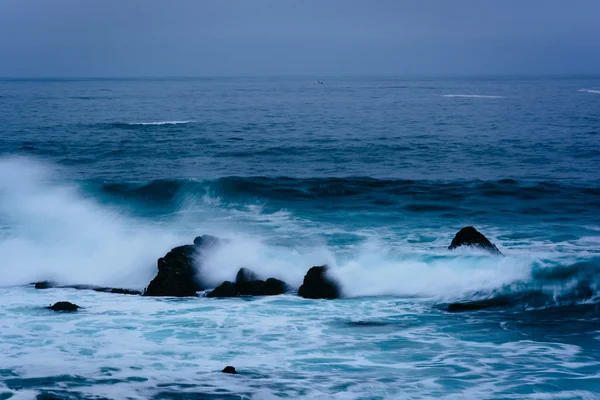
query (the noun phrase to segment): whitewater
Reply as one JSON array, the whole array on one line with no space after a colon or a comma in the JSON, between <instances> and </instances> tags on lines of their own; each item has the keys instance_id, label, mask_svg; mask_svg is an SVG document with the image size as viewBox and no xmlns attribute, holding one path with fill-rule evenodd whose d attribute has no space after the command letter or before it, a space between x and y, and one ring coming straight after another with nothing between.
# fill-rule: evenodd
<instances>
[{"instance_id":1,"label":"whitewater","mask_svg":"<svg viewBox=\"0 0 600 400\"><path fill-rule=\"evenodd\" d=\"M34 97L50 89L46 81L0 81L2 129L0 157L0 399L243 399L299 398L322 399L541 399L596 399L600 394L599 314L600 254L600 181L595 168L600 162L598 98L579 89L599 87L598 79L526 80L332 80L319 86L292 78L277 80L217 80L64 81L52 93L65 112L41 105L35 118L20 118ZM202 277L213 289L246 266L263 279L271 277L286 281L290 290L284 295L217 299L205 297L211 288L191 298L149 297L64 288L35 289L33 283L43 281L143 291L157 274L157 260L174 248L209 233L223 242L202 261ZM304 299L296 294L310 266L328 265L330 275L341 287L342 297L334 300ZM458 229L471 224L486 235L504 255L493 255L478 248L447 249ZM68 301L83 307L75 313L58 313L44 308L58 301ZM179 99L207 89L215 96L190 102ZM454 313L451 304L477 305L469 310ZM247 93L231 103L230 91L240 89ZM237 376L220 373L228 364L237 368ZM142 102L131 88L145 88ZM160 104L172 105L167 113Z\"/></svg>"}]
</instances>

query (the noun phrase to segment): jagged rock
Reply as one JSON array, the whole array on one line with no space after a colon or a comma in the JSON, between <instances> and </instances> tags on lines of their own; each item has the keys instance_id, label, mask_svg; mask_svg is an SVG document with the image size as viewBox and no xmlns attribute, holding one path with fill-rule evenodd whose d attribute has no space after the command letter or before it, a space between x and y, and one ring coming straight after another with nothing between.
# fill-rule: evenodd
<instances>
[{"instance_id":1,"label":"jagged rock","mask_svg":"<svg viewBox=\"0 0 600 400\"><path fill-rule=\"evenodd\" d=\"M270 278L265 281L257 279L257 275L252 271L246 268L241 268L236 275L236 281L235 283L228 281L225 282L208 294L207 297L226 297L249 296L260 296L277 295L285 293L287 290L287 285L282 281L274 278Z\"/></svg>"},{"instance_id":2,"label":"jagged rock","mask_svg":"<svg viewBox=\"0 0 600 400\"><path fill-rule=\"evenodd\" d=\"M298 293L301 297L313 299L335 299L341 297L341 291L338 283L333 280L326 275L327 270L327 266L315 266L310 268L304 278L303 284L299 289Z\"/></svg>"},{"instance_id":3,"label":"jagged rock","mask_svg":"<svg viewBox=\"0 0 600 400\"><path fill-rule=\"evenodd\" d=\"M199 278L199 273L202 256L209 250L212 249L220 243L219 239L209 235L204 235L194 239L194 245L185 245L174 248L163 257L158 259L158 274L150 283L144 292L144 296L174 296L179 297L196 296L196 292L206 289L207 285Z\"/></svg>"},{"instance_id":4,"label":"jagged rock","mask_svg":"<svg viewBox=\"0 0 600 400\"><path fill-rule=\"evenodd\" d=\"M233 374L239 374L233 366L226 366L222 371L222 373Z\"/></svg>"},{"instance_id":5,"label":"jagged rock","mask_svg":"<svg viewBox=\"0 0 600 400\"><path fill-rule=\"evenodd\" d=\"M239 296L239 293L234 282L226 281L206 295L210 298L219 297L235 297Z\"/></svg>"},{"instance_id":6,"label":"jagged rock","mask_svg":"<svg viewBox=\"0 0 600 400\"><path fill-rule=\"evenodd\" d=\"M80 308L82 308L77 305L69 302L64 301L58 302L51 306L47 307L49 309L55 311L75 312L76 311Z\"/></svg>"},{"instance_id":7,"label":"jagged rock","mask_svg":"<svg viewBox=\"0 0 600 400\"><path fill-rule=\"evenodd\" d=\"M487 238L473 227L468 226L461 229L455 236L450 245L448 249L452 250L462 246L471 246L483 249L488 251L493 254L502 254L495 245L490 242Z\"/></svg>"}]
</instances>

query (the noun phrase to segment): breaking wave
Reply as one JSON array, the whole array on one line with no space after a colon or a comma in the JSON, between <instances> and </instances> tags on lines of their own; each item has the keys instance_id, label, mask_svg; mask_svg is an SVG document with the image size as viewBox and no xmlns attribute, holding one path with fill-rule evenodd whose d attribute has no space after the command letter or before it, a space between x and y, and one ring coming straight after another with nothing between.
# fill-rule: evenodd
<instances>
[{"instance_id":1,"label":"breaking wave","mask_svg":"<svg viewBox=\"0 0 600 400\"><path fill-rule=\"evenodd\" d=\"M567 187L546 183L527 186L511 180L454 184L407 181L380 181L368 178L334 179L246 178L225 178L209 181L154 181L146 184L116 183L93 186L101 192L86 192L85 187L62 182L52 167L21 158L0 159L0 248L2 285L15 285L48 279L66 283L138 288L144 288L156 272L156 260L174 246L191 242L195 235L207 233L227 239L227 243L204 261L201 273L214 285L233 278L240 267L249 267L263 277L277 277L298 288L308 267L329 264L333 276L340 281L345 296L418 296L442 298L450 300L488 298L508 293L514 296L537 291L555 297L558 302L576 290L586 299L595 299L600 265L593 253L583 255L552 252L529 252L521 247L505 249L498 234L491 237L508 256L498 257L472 250L446 251L448 236L454 231L449 228L423 245L391 241L376 231L363 230L361 241L338 245L329 244L325 233L306 240L307 232L326 232L324 226L277 207L268 215L251 208L229 208L217 198L209 197L211 207L199 218L190 215L183 201L171 218L159 220L134 216L117 204L98 201L100 194L155 201L171 201L177 192L205 193L213 191L218 196L237 198L259 197L265 202L283 198L314 202L320 199L343 201L352 210L352 197L360 198L378 193L418 196L434 195L447 199L477 191L496 195L563 196L570 191L587 194L587 199L600 196L598 189ZM247 218L249 213L255 217L270 218L269 234L256 230L256 219ZM338 233L349 234L344 226L333 224ZM292 232L283 240L277 240L283 232Z\"/></svg>"}]
</instances>

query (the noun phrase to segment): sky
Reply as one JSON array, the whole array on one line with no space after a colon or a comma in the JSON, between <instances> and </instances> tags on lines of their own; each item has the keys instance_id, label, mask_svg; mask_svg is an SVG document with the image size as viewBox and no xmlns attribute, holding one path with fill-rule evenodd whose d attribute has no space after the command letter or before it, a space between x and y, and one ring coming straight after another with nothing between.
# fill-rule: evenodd
<instances>
[{"instance_id":1,"label":"sky","mask_svg":"<svg viewBox=\"0 0 600 400\"><path fill-rule=\"evenodd\" d=\"M600 0L227 0L0 0L0 77L171 77L300 75L304 76L503 75L537 75L600 74Z\"/></svg>"}]
</instances>

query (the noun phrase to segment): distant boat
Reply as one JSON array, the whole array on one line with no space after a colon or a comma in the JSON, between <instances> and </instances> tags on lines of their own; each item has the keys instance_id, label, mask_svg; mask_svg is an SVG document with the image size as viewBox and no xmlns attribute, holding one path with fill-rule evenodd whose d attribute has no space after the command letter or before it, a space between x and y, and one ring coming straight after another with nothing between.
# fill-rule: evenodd
<instances>
[{"instance_id":1,"label":"distant boat","mask_svg":"<svg viewBox=\"0 0 600 400\"><path fill-rule=\"evenodd\" d=\"M323 82L318 80L316 81L314 81L313 84L323 84Z\"/></svg>"}]
</instances>

